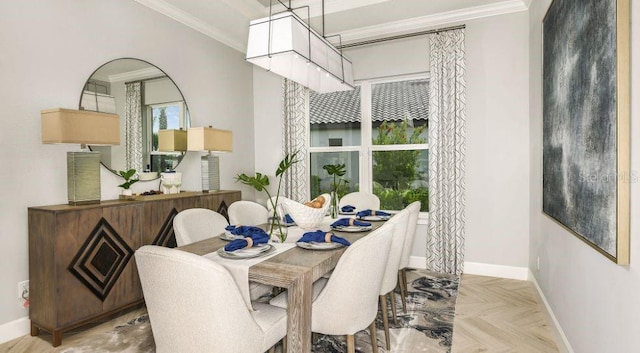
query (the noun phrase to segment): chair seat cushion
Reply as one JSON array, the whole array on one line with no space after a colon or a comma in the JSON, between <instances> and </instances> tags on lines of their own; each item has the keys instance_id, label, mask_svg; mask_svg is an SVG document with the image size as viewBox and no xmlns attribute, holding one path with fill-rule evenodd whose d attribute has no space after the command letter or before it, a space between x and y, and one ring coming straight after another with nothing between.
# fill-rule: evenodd
<instances>
[{"instance_id":1,"label":"chair seat cushion","mask_svg":"<svg viewBox=\"0 0 640 353\"><path fill-rule=\"evenodd\" d=\"M286 334L287 318L287 314L286 310L265 303L251 302L254 309L251 313L257 324L260 326L264 333L264 337L262 350L265 351L274 345Z\"/></svg>"},{"instance_id":2,"label":"chair seat cushion","mask_svg":"<svg viewBox=\"0 0 640 353\"><path fill-rule=\"evenodd\" d=\"M270 300L269 304L273 306L285 309L288 307L288 302L287 298L288 292L284 290L284 292ZM312 301L314 301L325 286L328 280L325 278L321 278L313 283L312 292Z\"/></svg>"}]
</instances>

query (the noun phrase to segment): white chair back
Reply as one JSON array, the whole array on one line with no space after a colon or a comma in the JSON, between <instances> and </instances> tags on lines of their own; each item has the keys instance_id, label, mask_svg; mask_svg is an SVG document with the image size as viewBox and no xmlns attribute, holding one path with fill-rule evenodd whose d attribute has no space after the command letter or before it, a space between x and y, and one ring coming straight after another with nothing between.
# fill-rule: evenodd
<instances>
[{"instance_id":1,"label":"white chair back","mask_svg":"<svg viewBox=\"0 0 640 353\"><path fill-rule=\"evenodd\" d=\"M409 218L406 232L406 236L404 242L403 249L400 261L400 269L406 268L408 266L416 231L418 218L421 206L420 201L416 201L404 208L409 210Z\"/></svg>"},{"instance_id":2,"label":"white chair back","mask_svg":"<svg viewBox=\"0 0 640 353\"><path fill-rule=\"evenodd\" d=\"M173 226L177 245L182 246L224 233L225 229L228 223L225 217L218 213L212 210L201 208L194 208L181 211L174 217Z\"/></svg>"},{"instance_id":3,"label":"white chair back","mask_svg":"<svg viewBox=\"0 0 640 353\"><path fill-rule=\"evenodd\" d=\"M371 193L357 191L359 192L354 192L344 195L339 201L339 207L341 208L346 205L351 205L355 207L357 212L365 209L380 210L380 202L379 197Z\"/></svg>"},{"instance_id":4,"label":"white chair back","mask_svg":"<svg viewBox=\"0 0 640 353\"><path fill-rule=\"evenodd\" d=\"M157 353L197 352L262 352L270 347L265 345L265 333L247 307L231 275L223 266L200 256L174 249L150 245L139 248L135 253L135 258L156 346ZM286 329L286 323L279 329L284 337Z\"/></svg>"},{"instance_id":5,"label":"white chair back","mask_svg":"<svg viewBox=\"0 0 640 353\"><path fill-rule=\"evenodd\" d=\"M229 206L228 209L229 223L235 225L241 225L254 226L267 223L269 215L267 208L255 202L249 201L236 201Z\"/></svg>"},{"instance_id":6,"label":"white chair back","mask_svg":"<svg viewBox=\"0 0 640 353\"><path fill-rule=\"evenodd\" d=\"M393 216L387 223L391 223L395 225L393 234L392 241L384 274L381 288L380 295L384 295L390 292L396 288L398 280L398 273L402 253L410 216L410 210L406 208Z\"/></svg>"},{"instance_id":7,"label":"white chair back","mask_svg":"<svg viewBox=\"0 0 640 353\"><path fill-rule=\"evenodd\" d=\"M388 222L366 236L350 245L342 255L326 285L313 303L312 318L312 331L332 335L352 335L370 325L377 316L378 298L395 225Z\"/></svg>"}]
</instances>

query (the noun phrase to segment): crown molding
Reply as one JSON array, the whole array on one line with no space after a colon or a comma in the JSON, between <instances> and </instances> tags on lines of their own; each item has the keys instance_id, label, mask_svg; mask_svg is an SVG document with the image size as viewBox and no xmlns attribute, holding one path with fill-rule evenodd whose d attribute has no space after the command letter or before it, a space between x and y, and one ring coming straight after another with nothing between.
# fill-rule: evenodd
<instances>
[{"instance_id":1,"label":"crown molding","mask_svg":"<svg viewBox=\"0 0 640 353\"><path fill-rule=\"evenodd\" d=\"M340 0L325 0L325 15L328 14L340 12L358 8L386 2L391 0L352 0L348 1ZM321 0L296 0L292 2L292 7L298 7L309 6L310 17L317 17L322 15L322 11ZM265 8L268 12L268 7Z\"/></svg>"},{"instance_id":2,"label":"crown molding","mask_svg":"<svg viewBox=\"0 0 640 353\"><path fill-rule=\"evenodd\" d=\"M246 49L244 42L240 41L225 33L225 31L202 20L170 4L163 0L134 0L138 3L162 14L173 19L178 22L187 26L234 49L244 53Z\"/></svg>"},{"instance_id":3,"label":"crown molding","mask_svg":"<svg viewBox=\"0 0 640 353\"><path fill-rule=\"evenodd\" d=\"M249 19L253 19L263 17L268 14L268 7L263 6L255 0L220 0L240 13L244 16Z\"/></svg>"},{"instance_id":4,"label":"crown molding","mask_svg":"<svg viewBox=\"0 0 640 353\"><path fill-rule=\"evenodd\" d=\"M467 21L475 19L529 10L524 1L531 1L529 0L509 0L498 3L445 12L377 25L358 28L358 29L344 31L339 33L332 33L327 36L340 34L344 43L380 36L387 36L404 32L414 31L420 29Z\"/></svg>"},{"instance_id":5,"label":"crown molding","mask_svg":"<svg viewBox=\"0 0 640 353\"><path fill-rule=\"evenodd\" d=\"M155 67L149 67L151 68L146 68L132 71L109 75L106 80L102 81L114 82L129 81L138 80L167 75L162 71Z\"/></svg>"}]
</instances>

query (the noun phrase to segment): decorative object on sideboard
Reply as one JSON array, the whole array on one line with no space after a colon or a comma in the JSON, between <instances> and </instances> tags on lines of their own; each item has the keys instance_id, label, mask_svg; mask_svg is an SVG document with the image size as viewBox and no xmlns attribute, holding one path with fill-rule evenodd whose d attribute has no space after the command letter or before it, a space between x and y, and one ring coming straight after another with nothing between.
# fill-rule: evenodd
<instances>
[{"instance_id":1,"label":"decorative object on sideboard","mask_svg":"<svg viewBox=\"0 0 640 353\"><path fill-rule=\"evenodd\" d=\"M121 184L117 186L123 188L121 195L118 197L121 199L130 200L134 199L132 191L130 188L133 184L139 181L139 179L136 175L136 169L130 169L127 171L118 171L118 173L125 181Z\"/></svg>"},{"instance_id":2,"label":"decorative object on sideboard","mask_svg":"<svg viewBox=\"0 0 640 353\"><path fill-rule=\"evenodd\" d=\"M217 129L210 127L201 127L189 128L187 134L187 151L202 151L209 152L201 157L202 187L202 192L216 191L220 189L219 157L212 154L212 152L232 152L232 131Z\"/></svg>"},{"instance_id":3,"label":"decorative object on sideboard","mask_svg":"<svg viewBox=\"0 0 640 353\"><path fill-rule=\"evenodd\" d=\"M89 151L86 147L87 144L98 145L120 145L119 116L115 114L58 108L41 111L42 143L49 144L63 143L70 144L81 144L81 151L67 151L67 173L68 203L72 205L99 203L101 198L100 181L100 152Z\"/></svg>"},{"instance_id":4,"label":"decorative object on sideboard","mask_svg":"<svg viewBox=\"0 0 640 353\"><path fill-rule=\"evenodd\" d=\"M322 0L322 34L318 33L293 11L299 9L306 8L308 17L309 7L291 8L290 3L285 11L274 14L271 2L269 8L269 17L255 20L250 22L246 60L254 64L300 84L319 93L352 90L354 86L352 64L340 51L325 38L338 36L341 47L341 39L339 35L325 36L324 31L324 0Z\"/></svg>"},{"instance_id":5,"label":"decorative object on sideboard","mask_svg":"<svg viewBox=\"0 0 640 353\"><path fill-rule=\"evenodd\" d=\"M161 190L163 194L175 194L180 193L181 186L182 182L182 172L162 172L161 175Z\"/></svg>"}]
</instances>

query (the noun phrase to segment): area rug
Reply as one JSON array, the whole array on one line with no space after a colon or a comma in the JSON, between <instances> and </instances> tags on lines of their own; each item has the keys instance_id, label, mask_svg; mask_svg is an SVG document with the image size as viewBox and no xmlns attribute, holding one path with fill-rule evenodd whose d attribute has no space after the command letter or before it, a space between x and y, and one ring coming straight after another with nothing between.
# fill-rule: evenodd
<instances>
[{"instance_id":1,"label":"area rug","mask_svg":"<svg viewBox=\"0 0 640 353\"><path fill-rule=\"evenodd\" d=\"M399 292L395 295L398 312L398 324L394 325L389 307L391 345L391 352L404 353L424 352L429 353L446 353L451 351L455 305L458 292L459 277L422 270L410 270L407 274L408 283L407 314L403 312ZM106 332L93 334L76 343L71 347L62 348L56 352L68 353L155 353L155 348L148 315L143 314ZM337 353L346 352L346 343L344 337L319 335L311 348L314 353ZM355 334L356 352L363 353L372 352L369 330L365 330ZM379 314L377 325L378 350L382 353L386 353L384 333L381 319ZM275 350L280 352L280 346Z\"/></svg>"}]
</instances>

